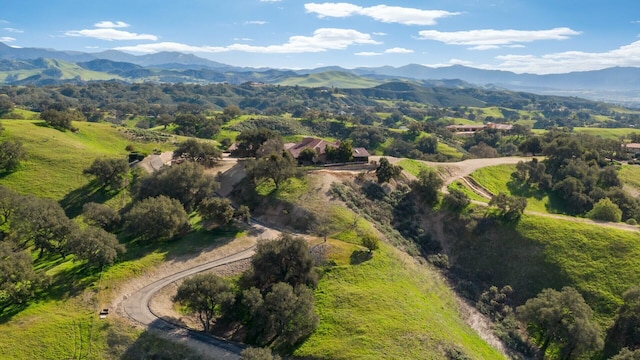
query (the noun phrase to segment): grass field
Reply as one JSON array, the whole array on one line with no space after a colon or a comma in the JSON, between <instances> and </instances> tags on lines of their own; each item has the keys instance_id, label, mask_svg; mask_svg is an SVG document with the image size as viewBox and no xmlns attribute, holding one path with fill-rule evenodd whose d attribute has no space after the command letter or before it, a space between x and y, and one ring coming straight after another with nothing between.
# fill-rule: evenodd
<instances>
[{"instance_id":1,"label":"grass field","mask_svg":"<svg viewBox=\"0 0 640 360\"><path fill-rule=\"evenodd\" d=\"M429 169L430 167L423 163L422 162L410 159L403 159L398 162L397 165L401 166L404 170L417 177L419 173L423 170Z\"/></svg>"},{"instance_id":2,"label":"grass field","mask_svg":"<svg viewBox=\"0 0 640 360\"><path fill-rule=\"evenodd\" d=\"M0 351L3 359L55 359L66 358L101 359L120 359L123 352L137 351L134 346L142 346L140 338L144 333L114 316L104 320L97 319L97 310L108 306L111 298L116 295L113 290L120 284L144 273L165 261L188 254L196 254L202 249L218 242L224 243L228 234L197 232L176 242L161 244L159 246L136 248L126 254L124 260L105 270L100 280L100 274L96 272L86 273L83 263L74 263L69 260L55 264L47 273L53 278L53 284L47 292L41 294L39 300L30 304L27 308L13 316L0 319ZM159 346L146 354L170 352L180 349L180 357L186 356L191 352L176 343L177 348ZM158 342L152 334L146 334L146 341Z\"/></svg>"},{"instance_id":3,"label":"grass field","mask_svg":"<svg viewBox=\"0 0 640 360\"><path fill-rule=\"evenodd\" d=\"M545 259L550 263L559 267L573 286L577 288L595 311L603 324L610 321L621 302L621 294L630 287L637 284L640 274L640 246L637 241L638 233L602 227L596 225L532 216L525 216L516 228L523 236L538 242L544 246Z\"/></svg>"},{"instance_id":4,"label":"grass field","mask_svg":"<svg viewBox=\"0 0 640 360\"><path fill-rule=\"evenodd\" d=\"M405 257L386 244L382 244L381 250L375 251L371 259L358 264L340 265L327 269L316 290L316 308L321 320L318 329L294 352L295 356L308 356L315 359L425 359L446 358L445 352L460 351L472 359L504 359L502 355L482 341L475 332L468 327L460 317L457 304L452 292L434 270L415 264L413 259ZM333 254L337 259L344 259L350 251L364 251L342 246L343 255Z\"/></svg>"},{"instance_id":5,"label":"grass field","mask_svg":"<svg viewBox=\"0 0 640 360\"><path fill-rule=\"evenodd\" d=\"M0 182L22 193L61 200L67 194L88 184L90 179L83 175L82 171L86 168L98 157L125 157L128 153L125 149L126 145L134 142L127 139L121 131L109 124L77 122L73 125L79 129L77 133L59 131L42 125L42 121L10 120L1 121L5 131L1 137L16 139L22 142L27 154L27 160L23 161L18 171L4 176ZM135 146L140 151L152 153L154 148L171 149L175 146L168 143L144 143L136 142Z\"/></svg>"},{"instance_id":6,"label":"grass field","mask_svg":"<svg viewBox=\"0 0 640 360\"><path fill-rule=\"evenodd\" d=\"M586 133L595 136L599 136L606 139L611 139L618 140L622 137L626 136L632 133L640 134L640 130L633 128L607 128L585 127L577 127L573 128L574 132Z\"/></svg>"},{"instance_id":7,"label":"grass field","mask_svg":"<svg viewBox=\"0 0 640 360\"><path fill-rule=\"evenodd\" d=\"M624 165L619 168L618 175L623 184L632 188L637 191L640 191L640 166L636 165Z\"/></svg>"},{"instance_id":8,"label":"grass field","mask_svg":"<svg viewBox=\"0 0 640 360\"><path fill-rule=\"evenodd\" d=\"M455 238L452 248L459 265L481 284L503 286L508 284L514 288L514 298L519 304L546 288L559 289L564 286L571 286L577 289L593 309L603 330L610 325L621 302L621 294L630 287L637 284L640 274L640 246L637 240L639 233L603 227L593 224L583 223L525 214L517 224L485 229L468 238Z\"/></svg>"},{"instance_id":9,"label":"grass field","mask_svg":"<svg viewBox=\"0 0 640 360\"><path fill-rule=\"evenodd\" d=\"M497 194L501 192L514 196L522 196L527 198L527 210L543 213L556 213L561 211L556 203L552 203L547 193L536 189L532 190L522 189L511 184L511 175L515 170L515 165L498 165L482 168L477 170L470 175L473 179L493 194Z\"/></svg>"}]
</instances>

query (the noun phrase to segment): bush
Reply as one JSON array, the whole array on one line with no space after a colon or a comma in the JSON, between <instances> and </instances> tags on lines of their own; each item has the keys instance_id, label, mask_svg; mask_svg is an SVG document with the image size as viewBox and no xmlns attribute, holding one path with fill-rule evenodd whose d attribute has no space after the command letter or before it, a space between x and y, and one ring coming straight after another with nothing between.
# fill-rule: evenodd
<instances>
[{"instance_id":1,"label":"bush","mask_svg":"<svg viewBox=\"0 0 640 360\"><path fill-rule=\"evenodd\" d=\"M599 220L613 222L620 222L622 218L622 212L619 207L615 204L608 198L604 198L597 202L593 207L592 210L587 213L587 217L593 220Z\"/></svg>"}]
</instances>

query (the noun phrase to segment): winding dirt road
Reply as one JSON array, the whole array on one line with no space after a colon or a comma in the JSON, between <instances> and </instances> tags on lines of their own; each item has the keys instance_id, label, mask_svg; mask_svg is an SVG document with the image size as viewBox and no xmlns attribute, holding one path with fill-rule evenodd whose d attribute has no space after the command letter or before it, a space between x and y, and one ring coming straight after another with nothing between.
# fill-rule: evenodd
<instances>
[{"instance_id":1,"label":"winding dirt road","mask_svg":"<svg viewBox=\"0 0 640 360\"><path fill-rule=\"evenodd\" d=\"M158 330L169 334L172 339L182 342L186 340L198 342L210 348L208 353L215 359L238 359L239 355L243 348L239 346L223 340L217 339L199 332L172 323L162 319L154 313L149 305L152 298L155 294L168 285L181 279L204 271L249 258L253 255L256 247L252 247L220 259L219 259L185 270L178 272L154 282L135 292L123 302L123 306L124 310L129 317L147 328Z\"/></svg>"},{"instance_id":2,"label":"winding dirt road","mask_svg":"<svg viewBox=\"0 0 640 360\"><path fill-rule=\"evenodd\" d=\"M155 294L167 286L184 278L198 273L250 258L254 254L255 246L251 246L242 250L220 258L179 271L155 281L133 292L119 304L129 318L149 329L157 330L174 340L200 350L203 354L214 359L240 359L239 355L243 348L242 346L198 332L165 320L153 312L150 303ZM423 163L438 169L445 182L444 188L456 180L463 179L478 169L484 167L505 164L515 164L520 161L526 161L530 158L514 157L505 157L501 158L481 159L466 160L461 162L443 163L420 161ZM270 238L276 237L280 231L253 220L252 225L259 233ZM594 222L588 219L581 219L560 215L551 214L531 213L536 215L563 219L578 222ZM597 223L599 225L631 231L638 231L637 227L625 224ZM387 157L391 163L396 163L403 159ZM379 161L379 157L372 157L372 160ZM337 168L330 172L341 172ZM479 191L482 196L487 196ZM232 163L228 168L232 168Z\"/></svg>"}]
</instances>

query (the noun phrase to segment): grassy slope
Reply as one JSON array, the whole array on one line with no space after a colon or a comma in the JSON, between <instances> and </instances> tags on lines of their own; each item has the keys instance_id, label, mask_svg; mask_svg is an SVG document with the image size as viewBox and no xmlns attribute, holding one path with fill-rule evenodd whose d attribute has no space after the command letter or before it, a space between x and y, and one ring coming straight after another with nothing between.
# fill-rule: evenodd
<instances>
[{"instance_id":1,"label":"grassy slope","mask_svg":"<svg viewBox=\"0 0 640 360\"><path fill-rule=\"evenodd\" d=\"M638 129L632 128L604 128L582 127L576 127L572 129L575 132L579 132L602 137L602 138L618 140L622 137L632 133L639 133Z\"/></svg>"},{"instance_id":2,"label":"grassy slope","mask_svg":"<svg viewBox=\"0 0 640 360\"><path fill-rule=\"evenodd\" d=\"M634 165L622 165L618 173L619 177L623 184L628 186L636 190L636 191L640 191L640 166Z\"/></svg>"},{"instance_id":3,"label":"grassy slope","mask_svg":"<svg viewBox=\"0 0 640 360\"><path fill-rule=\"evenodd\" d=\"M640 246L637 241L638 233L603 227L596 225L525 214L517 224L510 226L485 228L472 236L452 239L452 258L470 276L483 283L485 287L492 285L503 286L509 284L515 289L514 297L518 304L547 288L559 289L564 286L572 286L578 290L593 309L603 329L610 325L621 302L621 294L640 279Z\"/></svg>"},{"instance_id":4,"label":"grassy slope","mask_svg":"<svg viewBox=\"0 0 640 360\"><path fill-rule=\"evenodd\" d=\"M459 249L465 258L469 269L476 269L483 277L492 278L500 284L511 284L531 297L545 287L558 288L565 285L574 286L580 291L597 313L598 318L604 326L610 322L620 301L620 295L640 278L640 246L637 241L637 233L602 227L595 225L530 215L525 215L512 231L507 228L499 230L497 237L486 239L483 246L478 249L475 245L468 249ZM506 185L514 165L500 165L481 169L471 174L476 180L492 192L506 191L511 193ZM620 173L624 183L637 188L640 184L635 180L640 173L640 169L632 166L623 166ZM528 210L545 212L548 199L545 195L541 200L529 198Z\"/></svg>"},{"instance_id":5,"label":"grassy slope","mask_svg":"<svg viewBox=\"0 0 640 360\"><path fill-rule=\"evenodd\" d=\"M313 87L326 87L349 88L368 88L376 86L382 83L382 82L342 72L334 71L329 71L321 73L305 75L297 77L289 77L278 83L279 85L296 86L294 85Z\"/></svg>"},{"instance_id":6,"label":"grassy slope","mask_svg":"<svg viewBox=\"0 0 640 360\"><path fill-rule=\"evenodd\" d=\"M403 159L398 162L397 165L400 166L406 171L415 176L419 176L417 175L423 170L429 169L430 167L421 162L415 160L409 159Z\"/></svg>"},{"instance_id":7,"label":"grassy slope","mask_svg":"<svg viewBox=\"0 0 640 360\"><path fill-rule=\"evenodd\" d=\"M527 198L527 210L544 213L549 213L550 200L547 194L539 191L529 192L514 188L508 185L511 179L511 175L515 170L515 165L498 165L482 168L477 170L470 175L473 179L493 194L497 194L501 192L511 195L523 196Z\"/></svg>"},{"instance_id":8,"label":"grassy slope","mask_svg":"<svg viewBox=\"0 0 640 360\"><path fill-rule=\"evenodd\" d=\"M127 144L131 143L118 129L109 124L95 123L73 123L80 131L76 133L64 132L43 126L41 121L3 120L2 125L6 128L1 138L11 138L21 141L27 153L28 159L22 163L19 170L2 178L0 182L22 193L28 193L43 197L47 197L59 200L71 191L88 184L89 179L82 174L82 170L86 168L98 157L122 157L127 155L125 148ZM151 152L154 148L173 148L171 144L143 143L137 143L136 148L141 151Z\"/></svg>"},{"instance_id":9,"label":"grassy slope","mask_svg":"<svg viewBox=\"0 0 640 360\"><path fill-rule=\"evenodd\" d=\"M52 283L48 289L38 295L37 300L20 312L0 319L0 353L6 359L58 359L65 356L81 356L91 359L119 359L122 351L145 345L137 340L142 332L112 318L102 322L96 319L96 309L108 303L112 288L118 284L142 273L147 269L162 263L168 257L211 242L212 236L207 236L207 241L197 234L184 241L163 246L156 250L140 249L127 253L127 260L105 270L101 283L99 273L86 271L83 263L75 263L71 260L45 259L36 261L36 268L50 275ZM6 128L2 138L10 137L21 140L29 157L18 171L0 179L0 183L21 192L60 200L68 193L84 186L90 181L82 175L82 170L98 156L126 156L124 148L130 142L115 128L108 124L73 123L81 130L77 133L63 132L40 126L38 121L4 120L1 124ZM144 151L159 147L173 147L169 144L135 143L136 148ZM145 333L145 340L154 341L154 336ZM89 355L89 343L92 349Z\"/></svg>"},{"instance_id":10,"label":"grassy slope","mask_svg":"<svg viewBox=\"0 0 640 360\"><path fill-rule=\"evenodd\" d=\"M503 358L497 351L490 347L461 319L453 292L435 270L423 265L416 265L412 259L383 243L372 259L359 264L350 264L353 251L362 252L359 234L373 232L371 224L359 217L355 231L352 227L354 214L343 206L328 205L336 232L331 235L329 256L338 266L328 268L321 280L316 291L316 309L321 319L319 327L295 352L295 356L308 356L319 359L385 358L392 359L420 359L443 358L445 349L458 349L475 359L499 359ZM296 203L301 206L321 206L322 200L311 201L306 194L318 184L311 178L306 181L295 180L287 182L277 191L269 195L282 200ZM257 190L261 193L270 193L269 185L262 185ZM405 163L415 163L408 159Z\"/></svg>"},{"instance_id":11,"label":"grassy slope","mask_svg":"<svg viewBox=\"0 0 640 360\"><path fill-rule=\"evenodd\" d=\"M578 289L596 312L601 321L611 319L620 302L621 294L640 279L640 247L637 240L638 233L602 227L594 225L533 216L524 216L522 220L516 227L521 234L544 247L544 254L547 261L558 266L572 285Z\"/></svg>"},{"instance_id":12,"label":"grassy slope","mask_svg":"<svg viewBox=\"0 0 640 360\"><path fill-rule=\"evenodd\" d=\"M316 307L321 320L319 327L293 355L310 356L319 359L408 359L421 359L444 358L445 349L458 349L475 359L500 359L504 357L481 340L461 319L457 310L458 306L452 292L434 270L414 265L413 260L406 258L384 243L380 250L376 251L372 259L357 265L345 265L329 268L321 280L316 291Z\"/></svg>"}]
</instances>

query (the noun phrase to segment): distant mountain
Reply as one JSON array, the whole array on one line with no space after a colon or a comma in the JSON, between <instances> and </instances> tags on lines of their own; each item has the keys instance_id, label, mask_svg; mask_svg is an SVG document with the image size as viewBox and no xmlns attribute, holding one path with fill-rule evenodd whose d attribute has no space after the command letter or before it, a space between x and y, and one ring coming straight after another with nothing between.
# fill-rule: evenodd
<instances>
[{"instance_id":1,"label":"distant mountain","mask_svg":"<svg viewBox=\"0 0 640 360\"><path fill-rule=\"evenodd\" d=\"M0 42L0 59L19 60L30 60L40 58L49 58L72 62L83 61L88 61L96 58L90 54L86 53L71 51L59 51L50 49L30 48L14 48Z\"/></svg>"},{"instance_id":2,"label":"distant mountain","mask_svg":"<svg viewBox=\"0 0 640 360\"><path fill-rule=\"evenodd\" d=\"M618 67L593 71L571 72L563 74L538 75L534 74L518 74L507 71L480 69L458 65L434 68L416 64L411 64L400 67L365 67L350 69L333 66L302 70L282 70L263 68L258 69L237 67L179 52L163 52L145 55L134 55L118 51L110 50L98 53L87 53L34 48L14 48L0 42L0 83L22 84L29 78L56 82L56 73L50 65L40 66L32 61L36 59L52 59L78 64L78 66L92 72L90 76L83 76L82 72L75 72L74 81L85 81L112 77L131 82L151 81L158 82L187 82L198 83L227 82L237 84L249 81L305 86L368 87L391 81L400 80L421 83L426 86L475 87L495 88L546 94L583 97L588 99L622 103L628 105L640 104L640 68ZM59 75L60 81L69 81L68 77ZM31 72L26 77L25 70ZM101 77L96 73L105 73Z\"/></svg>"}]
</instances>

